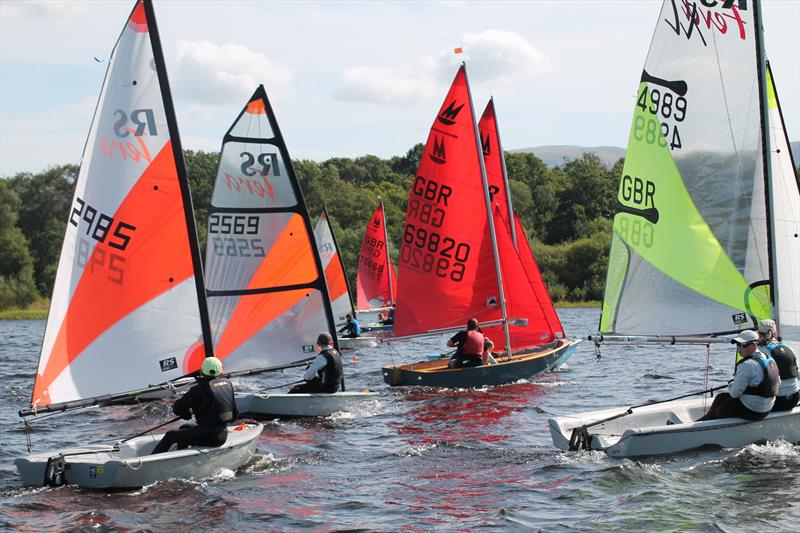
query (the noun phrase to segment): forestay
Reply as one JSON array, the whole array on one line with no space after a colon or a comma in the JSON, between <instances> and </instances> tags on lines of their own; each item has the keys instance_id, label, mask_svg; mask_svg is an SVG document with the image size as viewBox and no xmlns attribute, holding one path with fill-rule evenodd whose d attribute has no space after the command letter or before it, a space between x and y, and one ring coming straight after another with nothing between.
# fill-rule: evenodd
<instances>
[{"instance_id":1,"label":"forestay","mask_svg":"<svg viewBox=\"0 0 800 533\"><path fill-rule=\"evenodd\" d=\"M151 3L139 0L133 10L109 58L105 78L84 151L60 257L32 398L33 408L130 391L173 379L197 369L205 355L201 307L205 304L191 202L165 68Z\"/></svg>"},{"instance_id":2,"label":"forestay","mask_svg":"<svg viewBox=\"0 0 800 533\"><path fill-rule=\"evenodd\" d=\"M322 331L335 332L323 270L315 245L307 209L272 108L263 86L259 86L224 138L218 171L209 211L206 259L206 276L215 355L223 360L227 371L241 370L290 364L313 356L316 337Z\"/></svg>"},{"instance_id":3,"label":"forestay","mask_svg":"<svg viewBox=\"0 0 800 533\"><path fill-rule=\"evenodd\" d=\"M318 251L323 267L328 288L331 298L331 303L334 319L337 324L345 322L347 313L352 313L355 317L355 311L341 255L331 227L327 210L323 205L323 210L314 229L314 235Z\"/></svg>"},{"instance_id":4,"label":"forestay","mask_svg":"<svg viewBox=\"0 0 800 533\"><path fill-rule=\"evenodd\" d=\"M754 326L751 320L770 317L769 278L770 264L766 217L767 210L763 159L756 12L757 2L685 2L665 0L640 80L626 157L619 188L600 331L632 334L690 335L729 332Z\"/></svg>"},{"instance_id":5,"label":"forestay","mask_svg":"<svg viewBox=\"0 0 800 533\"><path fill-rule=\"evenodd\" d=\"M388 307L394 304L397 285L397 279L394 267L390 259L386 226L384 207L381 200L366 228L359 255L359 264L357 278L357 305L360 310Z\"/></svg>"}]
</instances>

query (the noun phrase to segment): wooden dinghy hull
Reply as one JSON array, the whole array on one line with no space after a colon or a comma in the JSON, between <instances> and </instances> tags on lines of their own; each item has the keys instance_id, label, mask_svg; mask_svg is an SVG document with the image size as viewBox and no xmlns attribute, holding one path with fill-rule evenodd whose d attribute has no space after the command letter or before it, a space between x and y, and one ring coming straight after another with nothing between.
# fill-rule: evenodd
<instances>
[{"instance_id":1,"label":"wooden dinghy hull","mask_svg":"<svg viewBox=\"0 0 800 533\"><path fill-rule=\"evenodd\" d=\"M341 392L330 394L321 393L307 394L282 394L259 393L237 395L237 406L240 412L249 416L278 418L279 417L320 417L329 416L335 413L350 411L367 401L376 401L380 395L376 392Z\"/></svg>"},{"instance_id":2,"label":"wooden dinghy hull","mask_svg":"<svg viewBox=\"0 0 800 533\"><path fill-rule=\"evenodd\" d=\"M53 486L68 484L90 489L132 489L173 478L187 479L192 478L199 479L211 477L225 470L235 471L249 461L253 454L264 425L255 423L246 423L230 427L226 443L219 447L192 447L153 455L149 455L163 434L142 436L118 445L114 443L89 445L30 455L14 460L24 485ZM51 475L54 461L63 461L63 477L58 481Z\"/></svg>"},{"instance_id":3,"label":"wooden dinghy hull","mask_svg":"<svg viewBox=\"0 0 800 533\"><path fill-rule=\"evenodd\" d=\"M712 401L701 398L679 400L636 408L633 413L586 429L587 433L586 442L589 449L605 451L609 456L622 458L627 457L670 455L702 448L739 448L750 444L781 439L793 443L800 442L800 407L796 407L791 411L770 413L764 420L752 421L739 418L730 418L698 422L693 422L703 414ZM573 429L625 412L627 406L548 419L551 437L555 447L569 451Z\"/></svg>"},{"instance_id":4,"label":"wooden dinghy hull","mask_svg":"<svg viewBox=\"0 0 800 533\"><path fill-rule=\"evenodd\" d=\"M378 343L377 337L369 336L361 336L354 338L343 338L341 336L338 340L339 348L341 350L347 350L361 348L367 348L376 347Z\"/></svg>"},{"instance_id":5,"label":"wooden dinghy hull","mask_svg":"<svg viewBox=\"0 0 800 533\"><path fill-rule=\"evenodd\" d=\"M449 359L439 359L403 365L386 366L382 369L384 381L391 386L422 386L456 388L468 388L501 385L532 377L553 368L567 351L573 349L577 341L565 339L530 349L521 350L515 353L510 361L498 360L498 364L456 369L447 368Z\"/></svg>"}]
</instances>

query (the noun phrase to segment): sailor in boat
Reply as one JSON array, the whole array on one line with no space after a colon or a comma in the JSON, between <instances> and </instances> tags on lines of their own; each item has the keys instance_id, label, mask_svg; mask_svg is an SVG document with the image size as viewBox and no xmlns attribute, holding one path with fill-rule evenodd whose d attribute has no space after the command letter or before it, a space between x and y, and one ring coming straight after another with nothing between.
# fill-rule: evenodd
<instances>
[{"instance_id":1,"label":"sailor in boat","mask_svg":"<svg viewBox=\"0 0 800 533\"><path fill-rule=\"evenodd\" d=\"M798 364L796 356L789 346L783 343L778 335L777 328L774 320L766 319L760 321L758 330L759 336L759 349L766 354L771 356L775 361L779 370L780 384L776 399L772 411L790 411L797 405L800 398L800 381L798 377Z\"/></svg>"},{"instance_id":2,"label":"sailor in boat","mask_svg":"<svg viewBox=\"0 0 800 533\"><path fill-rule=\"evenodd\" d=\"M223 369L221 361L215 357L208 357L202 362L201 375L195 377L197 383L185 394L174 403L173 413L189 421L193 414L197 424L188 423L183 425L177 430L168 431L151 453L156 454L168 451L176 443L179 450L184 449L191 445L218 447L226 442L228 433L227 424L239 417L234 398L234 388L228 379L220 377Z\"/></svg>"},{"instance_id":3,"label":"sailor in boat","mask_svg":"<svg viewBox=\"0 0 800 533\"><path fill-rule=\"evenodd\" d=\"M306 370L303 377L304 383L296 385L289 390L289 394L308 393L336 393L345 390L342 361L339 353L333 346L333 341L330 333L321 333L317 340L317 348L318 354Z\"/></svg>"},{"instance_id":4,"label":"sailor in boat","mask_svg":"<svg viewBox=\"0 0 800 533\"><path fill-rule=\"evenodd\" d=\"M339 333L344 333L343 338L355 338L359 337L361 332L361 328L358 320L349 312L346 316L346 324L336 332Z\"/></svg>"},{"instance_id":5,"label":"sailor in boat","mask_svg":"<svg viewBox=\"0 0 800 533\"><path fill-rule=\"evenodd\" d=\"M395 313L395 305L392 305L392 306L389 310L385 319L381 320L379 320L380 324L385 325L393 325L394 321Z\"/></svg>"},{"instance_id":6,"label":"sailor in boat","mask_svg":"<svg viewBox=\"0 0 800 533\"><path fill-rule=\"evenodd\" d=\"M447 347L456 348L456 352L451 358L447 367L454 369L479 366L484 363L484 355L488 348L490 354L494 346L491 340L487 339L483 334L479 326L477 318L470 318L467 323L467 329L457 333L447 341Z\"/></svg>"},{"instance_id":7,"label":"sailor in boat","mask_svg":"<svg viewBox=\"0 0 800 533\"><path fill-rule=\"evenodd\" d=\"M780 383L779 372L774 359L760 351L757 344L760 336L754 331L746 330L731 341L736 344L738 353L733 381L728 385L728 391L717 395L707 413L697 421L712 420L722 418L744 418L750 420L759 420L765 418L773 407Z\"/></svg>"}]
</instances>

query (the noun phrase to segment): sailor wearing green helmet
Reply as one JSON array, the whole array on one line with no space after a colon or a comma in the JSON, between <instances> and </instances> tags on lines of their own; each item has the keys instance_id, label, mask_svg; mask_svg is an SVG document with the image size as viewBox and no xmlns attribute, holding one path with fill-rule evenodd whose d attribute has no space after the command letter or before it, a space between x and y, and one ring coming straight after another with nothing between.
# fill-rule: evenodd
<instances>
[{"instance_id":1,"label":"sailor wearing green helmet","mask_svg":"<svg viewBox=\"0 0 800 533\"><path fill-rule=\"evenodd\" d=\"M176 443L178 449L184 449L191 445L218 447L225 443L227 438L227 424L239 417L235 402L233 386L228 379L220 377L223 371L222 361L215 357L208 357L202 362L200 375L194 376L198 383L191 387L188 392L176 401L173 407L173 413L189 421L193 414L197 424L188 423L183 425L177 430L168 431L154 449L153 454L166 452Z\"/></svg>"}]
</instances>

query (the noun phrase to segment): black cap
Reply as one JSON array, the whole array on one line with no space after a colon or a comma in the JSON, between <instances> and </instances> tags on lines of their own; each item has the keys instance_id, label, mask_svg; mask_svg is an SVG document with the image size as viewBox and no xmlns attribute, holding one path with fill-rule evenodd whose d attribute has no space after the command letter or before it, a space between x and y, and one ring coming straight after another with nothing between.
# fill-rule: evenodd
<instances>
[{"instance_id":1,"label":"black cap","mask_svg":"<svg viewBox=\"0 0 800 533\"><path fill-rule=\"evenodd\" d=\"M329 333L325 332L318 334L317 343L317 345L321 346L325 346L332 345L333 341L332 337Z\"/></svg>"}]
</instances>

